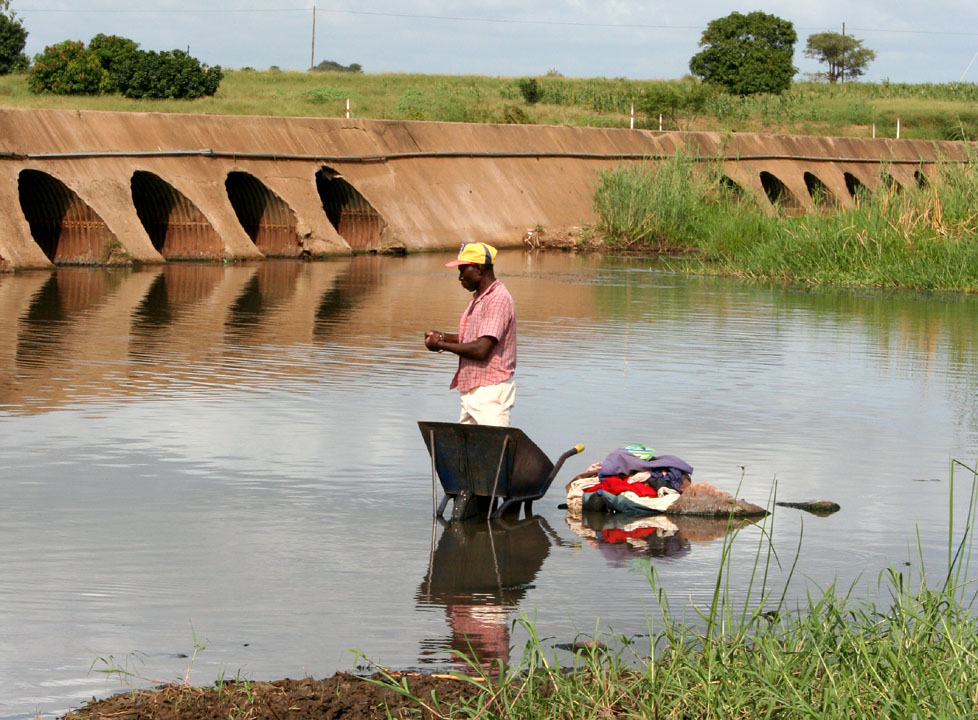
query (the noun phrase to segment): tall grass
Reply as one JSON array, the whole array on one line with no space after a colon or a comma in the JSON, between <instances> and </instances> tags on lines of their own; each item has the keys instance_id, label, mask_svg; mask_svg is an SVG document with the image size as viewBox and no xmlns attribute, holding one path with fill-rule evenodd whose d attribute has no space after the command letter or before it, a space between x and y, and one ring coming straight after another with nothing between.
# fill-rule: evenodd
<instances>
[{"instance_id":1,"label":"tall grass","mask_svg":"<svg viewBox=\"0 0 978 720\"><path fill-rule=\"evenodd\" d=\"M922 188L902 188L886 179L885 168L872 189L860 189L851 208L822 210L801 215L770 211L754 197L733 188L715 164L695 162L694 158L682 155L656 164L628 164L601 174L595 193L596 228L610 247L687 254L688 258L672 262L682 270L809 284L887 287L978 292L978 168L977 164L941 163L935 177Z\"/></svg>"},{"instance_id":2,"label":"tall grass","mask_svg":"<svg viewBox=\"0 0 978 720\"><path fill-rule=\"evenodd\" d=\"M622 651L608 651L598 642L575 654L572 667L562 667L544 647L531 622L520 620L530 636L519 664L486 672L472 662L471 695L465 700L446 705L435 698L414 698L428 708L430 716L444 718L706 718L929 718L974 717L978 701L978 618L974 615L975 583L967 580L974 529L978 472L957 462L951 468L952 519L955 465L970 473L972 490L960 537L955 536L953 522L949 522L948 564L932 586L924 569L916 582L893 568L880 574L880 588L888 598L884 603L857 600L833 586L810 596L797 608L787 607L783 594L771 610L762 609L776 597L761 578L759 596L735 601L729 590L730 548L737 534L728 535L711 605L699 612L705 622L690 624L673 619L664 591L653 581L664 624L651 640L648 656L638 656L627 643ZM750 581L764 574L772 552L759 545ZM411 697L410 684L390 675L384 684Z\"/></svg>"}]
</instances>

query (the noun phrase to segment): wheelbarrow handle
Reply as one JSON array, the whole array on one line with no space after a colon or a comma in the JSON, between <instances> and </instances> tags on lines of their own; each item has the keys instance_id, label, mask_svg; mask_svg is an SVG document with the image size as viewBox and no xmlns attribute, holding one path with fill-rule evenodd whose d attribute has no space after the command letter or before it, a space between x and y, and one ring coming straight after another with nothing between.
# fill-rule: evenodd
<instances>
[{"instance_id":1,"label":"wheelbarrow handle","mask_svg":"<svg viewBox=\"0 0 978 720\"><path fill-rule=\"evenodd\" d=\"M581 453L586 447L582 444L576 444L576 445L561 455L555 464L545 485L548 487L556 476L565 460L574 455Z\"/></svg>"}]
</instances>

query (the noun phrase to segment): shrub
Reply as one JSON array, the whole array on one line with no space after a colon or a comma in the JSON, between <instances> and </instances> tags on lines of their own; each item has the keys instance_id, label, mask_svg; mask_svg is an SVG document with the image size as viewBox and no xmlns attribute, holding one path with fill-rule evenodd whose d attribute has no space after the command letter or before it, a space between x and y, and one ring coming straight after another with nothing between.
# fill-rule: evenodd
<instances>
[{"instance_id":1,"label":"shrub","mask_svg":"<svg viewBox=\"0 0 978 720\"><path fill-rule=\"evenodd\" d=\"M114 35L108 36L101 33L92 38L89 44L89 50L96 54L104 70L108 72L112 90L120 89L120 79L125 77L127 66L137 60L140 53L138 43L130 39Z\"/></svg>"},{"instance_id":2,"label":"shrub","mask_svg":"<svg viewBox=\"0 0 978 720\"><path fill-rule=\"evenodd\" d=\"M86 48L82 42L66 40L55 45L46 47L43 53L36 55L28 80L30 88L34 93L77 94L98 94L107 90L111 84L108 73L103 69L97 55Z\"/></svg>"},{"instance_id":3,"label":"shrub","mask_svg":"<svg viewBox=\"0 0 978 720\"><path fill-rule=\"evenodd\" d=\"M312 68L313 71L327 71L342 72L358 74L362 74L363 70L361 65L357 63L352 63L346 66L334 61L328 60L323 60Z\"/></svg>"},{"instance_id":4,"label":"shrub","mask_svg":"<svg viewBox=\"0 0 978 720\"><path fill-rule=\"evenodd\" d=\"M180 50L158 52L152 51L138 53L121 69L117 85L124 96L132 98L171 98L190 99L215 95L223 75L220 66L204 69L197 59Z\"/></svg>"},{"instance_id":5,"label":"shrub","mask_svg":"<svg viewBox=\"0 0 978 720\"><path fill-rule=\"evenodd\" d=\"M536 78L523 78L518 83L519 90L525 101L530 104L534 104L540 100L542 93Z\"/></svg>"}]
</instances>

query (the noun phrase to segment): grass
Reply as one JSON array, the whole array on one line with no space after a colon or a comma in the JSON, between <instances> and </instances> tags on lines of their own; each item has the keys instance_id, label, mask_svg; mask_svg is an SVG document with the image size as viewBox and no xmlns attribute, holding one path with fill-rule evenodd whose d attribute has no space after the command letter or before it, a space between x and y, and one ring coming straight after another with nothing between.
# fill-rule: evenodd
<instances>
[{"instance_id":1,"label":"grass","mask_svg":"<svg viewBox=\"0 0 978 720\"><path fill-rule=\"evenodd\" d=\"M392 119L473 122L517 122L538 124L608 127L628 127L631 104L636 104L636 127L657 129L660 112L666 129L822 134L869 137L875 124L878 136L894 136L898 118L902 124L901 137L960 140L978 138L978 83L923 84L873 83L826 84L797 82L784 95L734 96L699 84L697 80L628 80L620 78L566 78L555 74L536 78L541 100L532 104L523 101L518 78L480 76L277 71L228 70L216 96L194 100L130 100L117 95L95 96L32 95L27 88L26 75L0 76L0 106L128 111L342 117L349 98L353 117Z\"/></svg>"},{"instance_id":2,"label":"grass","mask_svg":"<svg viewBox=\"0 0 978 720\"><path fill-rule=\"evenodd\" d=\"M651 575L663 618L662 628L653 636L647 656L640 656L620 638L624 651L610 652L597 643L576 654L572 667L563 667L544 648L530 621L520 620L530 635L520 663L488 672L472 661L471 698L448 704L412 695L409 683L392 675L378 682L425 705L434 717L445 718L685 718L927 718L974 717L978 701L978 618L974 615L975 583L965 579L971 557L978 471L955 461L951 468L951 501L948 534L948 564L932 587L924 570L913 588L910 578L892 568L880 575L881 595L889 595L887 603L860 601L832 586L792 609L767 588L766 575L773 554L762 532L746 598L736 602L729 590L730 548L737 533L727 537L711 606L699 611L700 622L691 625L672 618L665 593ZM954 467L964 468L972 479L971 495L960 537L954 535Z\"/></svg>"},{"instance_id":3,"label":"grass","mask_svg":"<svg viewBox=\"0 0 978 720\"><path fill-rule=\"evenodd\" d=\"M596 230L611 248L678 254L669 265L683 271L737 276L751 279L818 285L862 286L978 292L978 168L975 164L946 163L938 165L936 177L922 187L906 189L885 180L885 167L873 189L859 188L853 208L841 209L826 205L818 212L796 214L777 207L775 212L727 182L718 166L682 156L656 164L626 164L601 175L595 192Z\"/></svg>"}]
</instances>

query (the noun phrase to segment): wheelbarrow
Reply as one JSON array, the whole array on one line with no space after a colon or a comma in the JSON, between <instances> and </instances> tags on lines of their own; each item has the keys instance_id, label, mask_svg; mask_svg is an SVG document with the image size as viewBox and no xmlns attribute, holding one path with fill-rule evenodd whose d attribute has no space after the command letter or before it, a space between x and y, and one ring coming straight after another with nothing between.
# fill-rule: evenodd
<instances>
[{"instance_id":1,"label":"wheelbarrow","mask_svg":"<svg viewBox=\"0 0 978 720\"><path fill-rule=\"evenodd\" d=\"M519 428L419 421L418 425L432 460L433 512L436 517L442 517L449 499L453 500L451 520L464 520L480 512L486 512L496 518L522 503L527 516L531 513L532 502L544 496L563 463L569 457L583 451L584 446L580 444L563 453L554 464ZM439 505L434 509L436 494L435 478L440 481L445 493ZM497 509L497 500L503 500Z\"/></svg>"}]
</instances>

